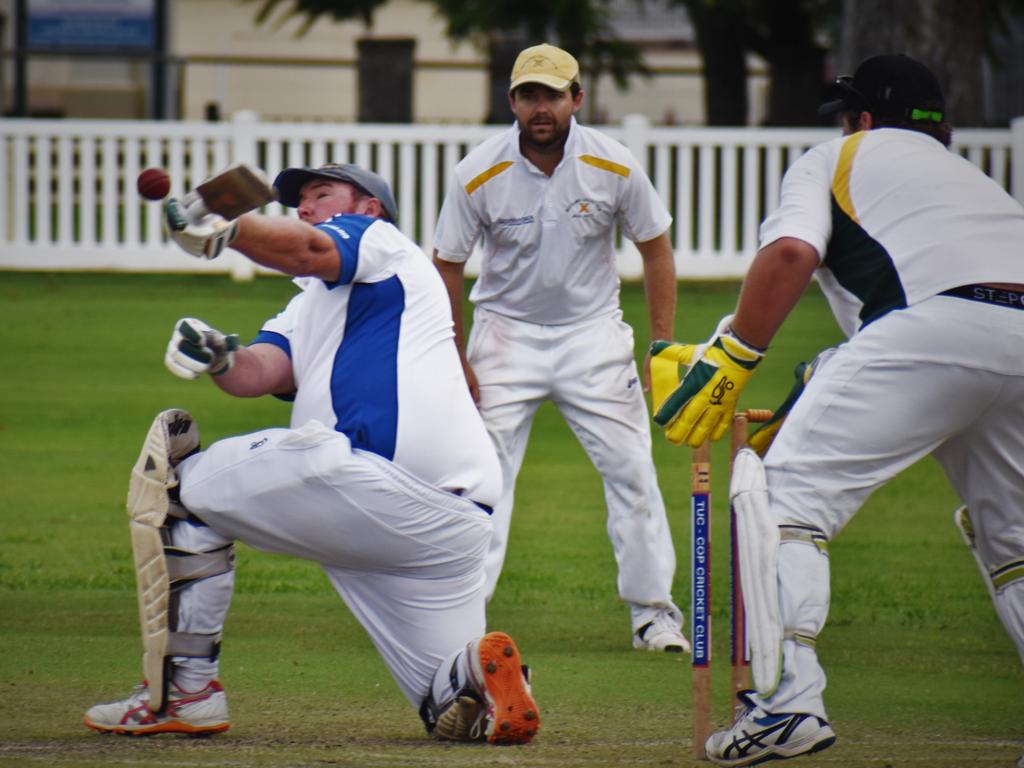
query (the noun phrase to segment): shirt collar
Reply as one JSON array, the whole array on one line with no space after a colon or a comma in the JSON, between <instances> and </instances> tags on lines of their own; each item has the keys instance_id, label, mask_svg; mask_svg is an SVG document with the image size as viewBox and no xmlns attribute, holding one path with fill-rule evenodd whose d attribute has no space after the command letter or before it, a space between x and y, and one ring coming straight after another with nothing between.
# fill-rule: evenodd
<instances>
[{"instance_id":1,"label":"shirt collar","mask_svg":"<svg viewBox=\"0 0 1024 768\"><path fill-rule=\"evenodd\" d=\"M571 115L569 130L563 149L563 156L559 166L568 158L574 156L578 133L576 117ZM532 168L532 164L523 155L520 149L519 138L521 132L517 122L514 121L512 127L510 138L511 150L516 159L528 164Z\"/></svg>"}]
</instances>

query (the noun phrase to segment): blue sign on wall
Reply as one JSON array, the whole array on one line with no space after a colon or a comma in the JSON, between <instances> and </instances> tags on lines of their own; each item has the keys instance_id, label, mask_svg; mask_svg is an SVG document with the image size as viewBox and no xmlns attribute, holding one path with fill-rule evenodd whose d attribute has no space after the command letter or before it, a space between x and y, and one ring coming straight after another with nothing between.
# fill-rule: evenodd
<instances>
[{"instance_id":1,"label":"blue sign on wall","mask_svg":"<svg viewBox=\"0 0 1024 768\"><path fill-rule=\"evenodd\" d=\"M143 50L156 48L155 0L27 0L27 44L29 48L64 49L98 49Z\"/></svg>"}]
</instances>

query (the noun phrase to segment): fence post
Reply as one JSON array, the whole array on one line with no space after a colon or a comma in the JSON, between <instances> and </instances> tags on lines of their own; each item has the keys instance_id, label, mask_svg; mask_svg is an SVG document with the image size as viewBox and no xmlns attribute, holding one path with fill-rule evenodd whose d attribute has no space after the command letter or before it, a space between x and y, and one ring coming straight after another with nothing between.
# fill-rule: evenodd
<instances>
[{"instance_id":1,"label":"fence post","mask_svg":"<svg viewBox=\"0 0 1024 768\"><path fill-rule=\"evenodd\" d=\"M1010 126L1010 145L1011 175L1009 181L1011 195L1024 206L1024 116L1012 119Z\"/></svg>"},{"instance_id":2,"label":"fence post","mask_svg":"<svg viewBox=\"0 0 1024 768\"><path fill-rule=\"evenodd\" d=\"M240 110L232 115L231 147L229 151L233 164L244 163L257 168L257 138L256 129L259 123L259 116L256 112L249 110ZM231 251L230 276L237 281L250 281L254 279L256 272L255 264L240 253Z\"/></svg>"},{"instance_id":3,"label":"fence post","mask_svg":"<svg viewBox=\"0 0 1024 768\"><path fill-rule=\"evenodd\" d=\"M636 114L631 114L624 117L623 122L623 142L649 176L648 157L646 150L646 135L650 125L649 121L644 115Z\"/></svg>"},{"instance_id":4,"label":"fence post","mask_svg":"<svg viewBox=\"0 0 1024 768\"><path fill-rule=\"evenodd\" d=\"M645 173L650 177L650 171L646 137L650 126L649 120L643 115L637 114L630 114L623 118L622 142L630 151ZM621 276L626 279L635 279L641 277L643 273L643 263L639 251L631 241L623 236L618 257L618 268Z\"/></svg>"}]
</instances>

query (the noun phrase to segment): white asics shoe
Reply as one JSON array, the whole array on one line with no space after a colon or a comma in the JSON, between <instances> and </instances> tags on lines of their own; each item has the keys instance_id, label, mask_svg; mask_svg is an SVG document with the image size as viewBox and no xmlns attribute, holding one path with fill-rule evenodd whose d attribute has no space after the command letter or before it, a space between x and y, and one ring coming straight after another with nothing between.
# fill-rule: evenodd
<instances>
[{"instance_id":1,"label":"white asics shoe","mask_svg":"<svg viewBox=\"0 0 1024 768\"><path fill-rule=\"evenodd\" d=\"M160 714L153 713L149 706L150 697L147 682L140 684L127 699L94 705L85 713L84 724L94 731L127 735L147 735L163 733L179 733L195 735L207 735L228 730L229 720L226 696L220 683L214 679L203 689L197 692L186 692L172 682L169 687L168 704L165 711Z\"/></svg>"},{"instance_id":2,"label":"white asics shoe","mask_svg":"<svg viewBox=\"0 0 1024 768\"><path fill-rule=\"evenodd\" d=\"M532 696L529 683L529 674L522 664L519 652L513 640L505 633L491 632L469 645L469 663L473 686L484 698L484 737L492 744L524 744L530 742L536 734L540 723L539 710Z\"/></svg>"},{"instance_id":3,"label":"white asics shoe","mask_svg":"<svg viewBox=\"0 0 1024 768\"><path fill-rule=\"evenodd\" d=\"M746 707L746 711L740 715L731 728L713 733L705 742L705 751L708 759L715 764L725 766L749 766L772 760L791 758L820 751L832 745L837 740L834 731L826 721L816 716L803 713L769 714L759 707L751 700L752 690L738 692L737 697Z\"/></svg>"},{"instance_id":4,"label":"white asics shoe","mask_svg":"<svg viewBox=\"0 0 1024 768\"><path fill-rule=\"evenodd\" d=\"M661 609L654 617L634 630L633 637L633 649L678 653L691 652L691 645L683 633L680 625L668 609Z\"/></svg>"}]
</instances>

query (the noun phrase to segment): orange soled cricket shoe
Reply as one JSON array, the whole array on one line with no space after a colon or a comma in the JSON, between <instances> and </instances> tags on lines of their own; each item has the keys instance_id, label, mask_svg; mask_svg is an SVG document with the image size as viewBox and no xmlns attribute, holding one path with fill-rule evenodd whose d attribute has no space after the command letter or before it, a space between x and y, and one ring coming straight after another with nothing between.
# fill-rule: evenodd
<instances>
[{"instance_id":1,"label":"orange soled cricket shoe","mask_svg":"<svg viewBox=\"0 0 1024 768\"><path fill-rule=\"evenodd\" d=\"M474 683L484 698L486 706L486 740L493 744L524 744L530 742L538 731L540 722L539 710L533 698L517 646L510 636L501 632L490 632L470 645L470 665Z\"/></svg>"}]
</instances>

